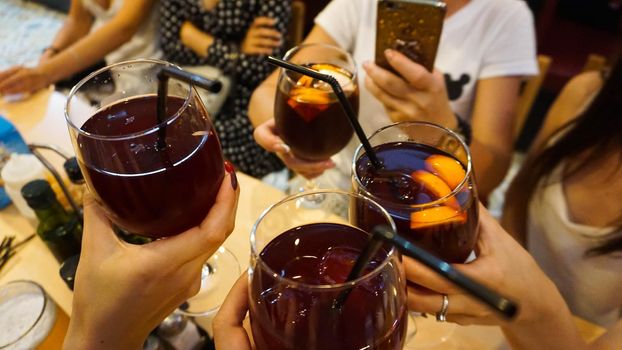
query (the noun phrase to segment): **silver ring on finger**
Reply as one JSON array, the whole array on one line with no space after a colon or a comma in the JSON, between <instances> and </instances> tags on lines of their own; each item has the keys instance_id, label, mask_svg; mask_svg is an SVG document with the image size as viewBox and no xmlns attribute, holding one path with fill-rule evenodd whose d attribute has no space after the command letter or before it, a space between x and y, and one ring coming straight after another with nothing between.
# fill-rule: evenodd
<instances>
[{"instance_id":1,"label":"silver ring on finger","mask_svg":"<svg viewBox=\"0 0 622 350\"><path fill-rule=\"evenodd\" d=\"M443 296L441 308L436 314L436 320L439 322L446 322L446 317L448 309L449 302L448 295L446 294L441 295Z\"/></svg>"}]
</instances>

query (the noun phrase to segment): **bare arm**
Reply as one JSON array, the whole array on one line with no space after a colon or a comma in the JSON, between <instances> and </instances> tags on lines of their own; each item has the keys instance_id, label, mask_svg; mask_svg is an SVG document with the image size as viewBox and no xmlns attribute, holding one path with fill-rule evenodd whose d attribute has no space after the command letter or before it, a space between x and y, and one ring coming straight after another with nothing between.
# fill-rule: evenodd
<instances>
[{"instance_id":1,"label":"bare arm","mask_svg":"<svg viewBox=\"0 0 622 350\"><path fill-rule=\"evenodd\" d=\"M588 72L577 76L570 80L563 89L550 108L545 118L544 123L538 133L529 151L529 155L532 156L537 153L543 148L544 144L549 138L558 128L577 117L593 95L602 85L602 80L599 72Z\"/></svg>"},{"instance_id":2,"label":"bare arm","mask_svg":"<svg viewBox=\"0 0 622 350\"><path fill-rule=\"evenodd\" d=\"M153 0L136 0L132 1L125 1L118 14L109 22L87 35L83 37L57 55L42 64L39 68L48 78L49 82L55 82L68 77L90 66L100 60L107 54L113 51L131 39L143 21L148 17L152 10Z\"/></svg>"},{"instance_id":3,"label":"bare arm","mask_svg":"<svg viewBox=\"0 0 622 350\"><path fill-rule=\"evenodd\" d=\"M198 55L203 57L207 56L207 51L214 41L214 37L196 27L196 26L189 21L185 21L182 26L180 32L180 36L182 43L193 51Z\"/></svg>"},{"instance_id":4,"label":"bare arm","mask_svg":"<svg viewBox=\"0 0 622 350\"><path fill-rule=\"evenodd\" d=\"M249 105L249 117L252 123L255 127L272 118L274 114L274 104L276 93L278 74L278 70L275 70L255 89L251 97ZM337 45L336 41L325 31L320 27L316 25L305 39L303 43L324 43L333 45Z\"/></svg>"},{"instance_id":5,"label":"bare arm","mask_svg":"<svg viewBox=\"0 0 622 350\"><path fill-rule=\"evenodd\" d=\"M510 164L513 148L513 128L520 81L520 77L497 77L478 81L476 96L472 118L472 125L473 135L471 149L474 167L477 177L478 191L482 200L486 201L491 192L499 185L505 176Z\"/></svg>"},{"instance_id":6,"label":"bare arm","mask_svg":"<svg viewBox=\"0 0 622 350\"><path fill-rule=\"evenodd\" d=\"M72 1L68 16L63 25L55 37L50 47L55 50L46 50L41 57L44 59L48 59L88 34L93 22L93 16L84 8L79 0Z\"/></svg>"}]
</instances>

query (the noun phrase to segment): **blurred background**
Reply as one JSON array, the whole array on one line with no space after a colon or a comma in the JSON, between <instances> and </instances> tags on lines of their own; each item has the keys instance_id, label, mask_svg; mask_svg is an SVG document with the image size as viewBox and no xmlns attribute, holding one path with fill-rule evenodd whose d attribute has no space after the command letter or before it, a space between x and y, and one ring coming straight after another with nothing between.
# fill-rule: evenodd
<instances>
[{"instance_id":1,"label":"blurred background","mask_svg":"<svg viewBox=\"0 0 622 350\"><path fill-rule=\"evenodd\" d=\"M517 150L523 151L528 147L539 127L548 108L566 82L573 76L585 70L599 70L614 54L614 40L622 34L622 0L528 0L527 2L533 13L536 23L538 50L540 57L541 76L529 85L524 104L519 112L523 126L516 144ZM41 50L48 45L62 22L63 14L68 11L70 0L1 0L0 5L0 20L4 29L0 29L0 69L8 67L20 60L27 64L39 57ZM289 41L292 45L300 41L313 25L313 19L330 0L293 0L294 18L291 25ZM57 85L60 89L72 86L81 75ZM31 41L33 45L24 45L24 40ZM20 40L15 40L16 32L20 34ZM24 21L26 17L32 21Z\"/></svg>"}]
</instances>

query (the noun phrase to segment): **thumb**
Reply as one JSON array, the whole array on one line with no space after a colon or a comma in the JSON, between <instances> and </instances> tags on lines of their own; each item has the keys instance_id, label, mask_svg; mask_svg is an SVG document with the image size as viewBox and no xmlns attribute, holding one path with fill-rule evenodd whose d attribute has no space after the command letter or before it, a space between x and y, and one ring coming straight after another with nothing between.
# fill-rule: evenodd
<instances>
[{"instance_id":1,"label":"thumb","mask_svg":"<svg viewBox=\"0 0 622 350\"><path fill-rule=\"evenodd\" d=\"M247 349L251 349L250 342L245 330L242 325L244 319L248 310L248 277L245 272L238 280L229 292L213 322L214 336L214 340L217 348Z\"/></svg>"}]
</instances>

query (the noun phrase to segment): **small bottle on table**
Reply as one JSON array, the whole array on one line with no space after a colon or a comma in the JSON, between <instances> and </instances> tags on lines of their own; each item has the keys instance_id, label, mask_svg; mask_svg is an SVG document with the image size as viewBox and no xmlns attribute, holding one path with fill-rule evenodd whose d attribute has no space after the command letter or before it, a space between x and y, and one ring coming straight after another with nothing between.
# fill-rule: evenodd
<instances>
[{"instance_id":1,"label":"small bottle on table","mask_svg":"<svg viewBox=\"0 0 622 350\"><path fill-rule=\"evenodd\" d=\"M28 183L21 189L21 193L27 203L34 211L36 216L39 221L36 232L39 237L44 241L54 256L59 262L63 262L67 258L80 252L82 229L82 224L80 219L76 213L67 212L59 202L49 183L44 180L35 180Z\"/></svg>"}]
</instances>

